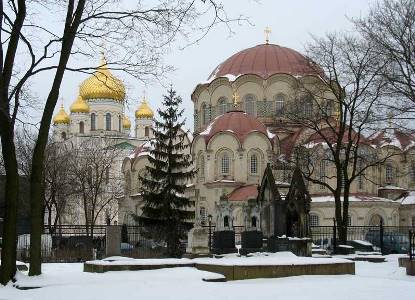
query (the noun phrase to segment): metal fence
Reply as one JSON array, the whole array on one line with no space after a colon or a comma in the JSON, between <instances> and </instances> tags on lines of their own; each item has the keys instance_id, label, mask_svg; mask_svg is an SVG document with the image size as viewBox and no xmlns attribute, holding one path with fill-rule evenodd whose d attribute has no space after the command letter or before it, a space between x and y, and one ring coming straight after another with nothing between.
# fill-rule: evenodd
<instances>
[{"instance_id":1,"label":"metal fence","mask_svg":"<svg viewBox=\"0 0 415 300\"><path fill-rule=\"evenodd\" d=\"M122 225L121 230L121 255L134 258L159 258L167 256L167 244L163 239L164 235L160 226L142 226ZM187 244L187 233L184 238L180 241L180 250L184 255Z\"/></svg>"},{"instance_id":2,"label":"metal fence","mask_svg":"<svg viewBox=\"0 0 415 300\"><path fill-rule=\"evenodd\" d=\"M59 225L51 228L45 225L41 239L41 254L43 262L79 262L103 257L105 252L105 245L106 225L95 225L92 229L84 225ZM17 245L17 259L21 261L28 262L30 257L30 234L22 234L18 236Z\"/></svg>"},{"instance_id":3,"label":"metal fence","mask_svg":"<svg viewBox=\"0 0 415 300\"><path fill-rule=\"evenodd\" d=\"M409 241L409 259L411 260L415 260L415 231L411 230L410 230L408 235Z\"/></svg>"},{"instance_id":4,"label":"metal fence","mask_svg":"<svg viewBox=\"0 0 415 300\"><path fill-rule=\"evenodd\" d=\"M409 253L410 241L408 237L409 231L413 230L413 227L407 226L384 226L381 224L378 226L347 226L347 244L361 245L364 246L368 242L372 244L374 248L384 254L399 253ZM335 250L340 243L338 227L334 224L333 226L311 226L311 236L313 243L321 248L326 249Z\"/></svg>"}]
</instances>

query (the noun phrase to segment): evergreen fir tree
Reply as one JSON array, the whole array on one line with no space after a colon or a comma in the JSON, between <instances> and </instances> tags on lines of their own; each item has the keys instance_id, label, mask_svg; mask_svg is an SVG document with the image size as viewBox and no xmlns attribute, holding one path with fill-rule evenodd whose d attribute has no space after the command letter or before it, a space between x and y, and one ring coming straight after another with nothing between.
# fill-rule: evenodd
<instances>
[{"instance_id":1,"label":"evergreen fir tree","mask_svg":"<svg viewBox=\"0 0 415 300\"><path fill-rule=\"evenodd\" d=\"M195 173L192 167L191 155L183 152L191 145L186 140L187 134L182 128L186 120L181 120L184 110L179 108L182 100L171 87L166 96L165 94L162 104L163 110L158 109L159 120L154 120L154 138L151 142L152 146L149 157L149 166L147 166L145 174L140 174L141 188L144 202L143 213L144 219L150 219L160 227L162 239L167 243L167 255L176 257L180 255L180 239L184 237L185 231L185 224L193 218L193 212L189 209L193 203L184 195L186 184L194 177Z\"/></svg>"}]
</instances>

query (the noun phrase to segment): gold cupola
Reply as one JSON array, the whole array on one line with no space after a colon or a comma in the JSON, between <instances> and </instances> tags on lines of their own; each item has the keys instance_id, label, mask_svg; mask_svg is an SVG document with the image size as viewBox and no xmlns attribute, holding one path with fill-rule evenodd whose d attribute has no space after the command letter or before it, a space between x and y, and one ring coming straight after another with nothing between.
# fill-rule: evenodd
<instances>
[{"instance_id":1,"label":"gold cupola","mask_svg":"<svg viewBox=\"0 0 415 300\"><path fill-rule=\"evenodd\" d=\"M124 115L123 118L123 128L126 129L130 129L131 127L131 122L128 117Z\"/></svg>"},{"instance_id":2,"label":"gold cupola","mask_svg":"<svg viewBox=\"0 0 415 300\"><path fill-rule=\"evenodd\" d=\"M140 105L136 111L135 112L135 117L138 118L152 118L154 117L154 113L153 111L148 104L145 97L143 97L143 99Z\"/></svg>"},{"instance_id":3,"label":"gold cupola","mask_svg":"<svg viewBox=\"0 0 415 300\"><path fill-rule=\"evenodd\" d=\"M68 114L66 112L62 103L61 106L58 112L53 119L53 121L54 125L63 124L69 124L70 122L70 118Z\"/></svg>"},{"instance_id":4,"label":"gold cupola","mask_svg":"<svg viewBox=\"0 0 415 300\"><path fill-rule=\"evenodd\" d=\"M94 73L94 74L85 80L83 82L80 86L79 92L82 97L87 100L92 99L110 99L118 101L123 101L125 97L125 87L122 81L117 78L111 73L109 69L105 58L103 54L102 55L100 65Z\"/></svg>"},{"instance_id":5,"label":"gold cupola","mask_svg":"<svg viewBox=\"0 0 415 300\"><path fill-rule=\"evenodd\" d=\"M80 94L75 101L70 107L70 108L71 113L88 113L90 112L90 108L88 104Z\"/></svg>"}]
</instances>

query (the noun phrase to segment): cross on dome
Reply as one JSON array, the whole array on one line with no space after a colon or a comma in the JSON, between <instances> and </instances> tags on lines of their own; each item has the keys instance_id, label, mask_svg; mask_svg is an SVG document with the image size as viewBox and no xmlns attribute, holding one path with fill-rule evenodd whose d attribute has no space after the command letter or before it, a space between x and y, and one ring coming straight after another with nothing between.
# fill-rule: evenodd
<instances>
[{"instance_id":1,"label":"cross on dome","mask_svg":"<svg viewBox=\"0 0 415 300\"><path fill-rule=\"evenodd\" d=\"M268 26L267 26L264 31L265 35L265 40L267 45L269 42L269 37L272 31L271 30Z\"/></svg>"}]
</instances>

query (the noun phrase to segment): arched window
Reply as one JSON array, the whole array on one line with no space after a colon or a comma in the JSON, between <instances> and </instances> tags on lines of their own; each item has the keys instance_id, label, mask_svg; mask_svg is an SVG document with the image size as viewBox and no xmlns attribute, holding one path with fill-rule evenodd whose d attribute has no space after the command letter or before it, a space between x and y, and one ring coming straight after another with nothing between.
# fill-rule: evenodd
<instances>
[{"instance_id":1,"label":"arched window","mask_svg":"<svg viewBox=\"0 0 415 300\"><path fill-rule=\"evenodd\" d=\"M150 133L150 127L146 126L145 129L145 137L149 137Z\"/></svg>"},{"instance_id":2,"label":"arched window","mask_svg":"<svg viewBox=\"0 0 415 300\"><path fill-rule=\"evenodd\" d=\"M254 95L250 94L249 94L244 97L245 112L251 115L255 115L255 99Z\"/></svg>"},{"instance_id":3,"label":"arched window","mask_svg":"<svg viewBox=\"0 0 415 300\"><path fill-rule=\"evenodd\" d=\"M279 94L275 96L276 110L276 116L278 116L279 117L284 115L285 97L283 94Z\"/></svg>"},{"instance_id":4,"label":"arched window","mask_svg":"<svg viewBox=\"0 0 415 300\"><path fill-rule=\"evenodd\" d=\"M385 179L386 183L392 183L394 176L393 166L392 163L388 162L385 167Z\"/></svg>"},{"instance_id":5,"label":"arched window","mask_svg":"<svg viewBox=\"0 0 415 300\"><path fill-rule=\"evenodd\" d=\"M357 169L358 167L358 172L361 172L358 177L358 188L359 190L363 190L364 188L364 171L362 171L364 167L363 159L361 158L358 159L358 164Z\"/></svg>"},{"instance_id":6,"label":"arched window","mask_svg":"<svg viewBox=\"0 0 415 300\"><path fill-rule=\"evenodd\" d=\"M312 117L313 113L313 100L311 96L306 96L308 97L305 97L303 105L303 114L305 118L309 118Z\"/></svg>"},{"instance_id":7,"label":"arched window","mask_svg":"<svg viewBox=\"0 0 415 300\"><path fill-rule=\"evenodd\" d=\"M320 182L325 183L326 181L326 162L324 159L320 161L320 168L319 172L320 178ZM319 186L321 190L323 190L327 187L325 185L321 184Z\"/></svg>"},{"instance_id":8,"label":"arched window","mask_svg":"<svg viewBox=\"0 0 415 300\"><path fill-rule=\"evenodd\" d=\"M250 157L250 173L253 174L258 174L258 158L257 154L252 154Z\"/></svg>"},{"instance_id":9,"label":"arched window","mask_svg":"<svg viewBox=\"0 0 415 300\"><path fill-rule=\"evenodd\" d=\"M225 228L229 227L229 216L225 216L223 220L225 222L223 223Z\"/></svg>"},{"instance_id":10,"label":"arched window","mask_svg":"<svg viewBox=\"0 0 415 300\"><path fill-rule=\"evenodd\" d=\"M369 225L374 226L379 226L382 221L383 224L383 218L379 214L376 214L372 215L369 221Z\"/></svg>"},{"instance_id":11,"label":"arched window","mask_svg":"<svg viewBox=\"0 0 415 300\"><path fill-rule=\"evenodd\" d=\"M79 124L79 133L84 134L84 123L82 120Z\"/></svg>"},{"instance_id":12,"label":"arched window","mask_svg":"<svg viewBox=\"0 0 415 300\"><path fill-rule=\"evenodd\" d=\"M91 115L91 131L97 130L96 129L96 115L97 114L93 113Z\"/></svg>"},{"instance_id":13,"label":"arched window","mask_svg":"<svg viewBox=\"0 0 415 300\"><path fill-rule=\"evenodd\" d=\"M199 210L199 213L201 225L206 225L207 221L207 212L205 207L201 206Z\"/></svg>"},{"instance_id":14,"label":"arched window","mask_svg":"<svg viewBox=\"0 0 415 300\"><path fill-rule=\"evenodd\" d=\"M203 103L201 107L202 111L202 125L205 125L209 123L210 119L209 107L205 104L207 103Z\"/></svg>"},{"instance_id":15,"label":"arched window","mask_svg":"<svg viewBox=\"0 0 415 300\"><path fill-rule=\"evenodd\" d=\"M230 173L230 158L228 153L224 153L222 156L221 161L221 171L222 175L229 175Z\"/></svg>"},{"instance_id":16,"label":"arched window","mask_svg":"<svg viewBox=\"0 0 415 300\"><path fill-rule=\"evenodd\" d=\"M61 134L61 138L64 140L66 140L66 132L62 132Z\"/></svg>"},{"instance_id":17,"label":"arched window","mask_svg":"<svg viewBox=\"0 0 415 300\"><path fill-rule=\"evenodd\" d=\"M410 180L413 182L415 182L415 162L412 162L410 168Z\"/></svg>"},{"instance_id":18,"label":"arched window","mask_svg":"<svg viewBox=\"0 0 415 300\"><path fill-rule=\"evenodd\" d=\"M327 101L325 104L324 109L323 107L325 116L330 117L332 115L333 111L333 102L331 101Z\"/></svg>"},{"instance_id":19,"label":"arched window","mask_svg":"<svg viewBox=\"0 0 415 300\"><path fill-rule=\"evenodd\" d=\"M111 130L111 115L112 114L108 113L106 115L106 130L109 130L107 131Z\"/></svg>"},{"instance_id":20,"label":"arched window","mask_svg":"<svg viewBox=\"0 0 415 300\"><path fill-rule=\"evenodd\" d=\"M319 216L316 214L310 214L310 226L319 226L320 222L319 221Z\"/></svg>"},{"instance_id":21,"label":"arched window","mask_svg":"<svg viewBox=\"0 0 415 300\"><path fill-rule=\"evenodd\" d=\"M118 123L119 127L118 125L119 129L119 132L123 131L122 130L122 123L121 116L118 116Z\"/></svg>"},{"instance_id":22,"label":"arched window","mask_svg":"<svg viewBox=\"0 0 415 300\"><path fill-rule=\"evenodd\" d=\"M251 221L251 227L257 227L257 218L254 216L252 216Z\"/></svg>"},{"instance_id":23,"label":"arched window","mask_svg":"<svg viewBox=\"0 0 415 300\"><path fill-rule=\"evenodd\" d=\"M221 97L218 101L218 111L219 115L225 114L227 112L228 102L227 104L227 99L225 97Z\"/></svg>"},{"instance_id":24,"label":"arched window","mask_svg":"<svg viewBox=\"0 0 415 300\"><path fill-rule=\"evenodd\" d=\"M205 163L204 156L202 155L200 155L199 160L198 173L200 178L203 178L204 177L205 167Z\"/></svg>"}]
</instances>

